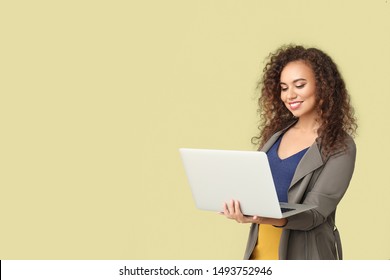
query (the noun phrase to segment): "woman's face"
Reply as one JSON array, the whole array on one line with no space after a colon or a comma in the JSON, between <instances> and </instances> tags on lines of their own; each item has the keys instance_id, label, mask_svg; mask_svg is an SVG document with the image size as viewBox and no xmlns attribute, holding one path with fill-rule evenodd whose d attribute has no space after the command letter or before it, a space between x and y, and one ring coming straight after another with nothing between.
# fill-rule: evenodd
<instances>
[{"instance_id":1,"label":"woman's face","mask_svg":"<svg viewBox=\"0 0 390 280\"><path fill-rule=\"evenodd\" d=\"M309 66L302 61L294 61L287 64L282 70L280 79L281 93L281 99L290 112L296 117L300 118L305 117L316 117L316 91L315 76L313 71L310 66Z\"/></svg>"}]
</instances>

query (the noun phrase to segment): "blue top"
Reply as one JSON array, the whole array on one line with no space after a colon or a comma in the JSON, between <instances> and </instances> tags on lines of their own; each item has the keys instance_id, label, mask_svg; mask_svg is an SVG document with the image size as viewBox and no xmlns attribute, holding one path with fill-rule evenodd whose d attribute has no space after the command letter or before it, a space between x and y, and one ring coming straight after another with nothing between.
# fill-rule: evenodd
<instances>
[{"instance_id":1,"label":"blue top","mask_svg":"<svg viewBox=\"0 0 390 280\"><path fill-rule=\"evenodd\" d=\"M271 170L277 193L279 202L287 202L288 200L287 195L288 189L290 185L296 169L298 164L308 149L307 148L289 157L284 159L280 159L278 155L278 150L282 137L282 135L273 145L267 153L268 158L270 165Z\"/></svg>"}]
</instances>

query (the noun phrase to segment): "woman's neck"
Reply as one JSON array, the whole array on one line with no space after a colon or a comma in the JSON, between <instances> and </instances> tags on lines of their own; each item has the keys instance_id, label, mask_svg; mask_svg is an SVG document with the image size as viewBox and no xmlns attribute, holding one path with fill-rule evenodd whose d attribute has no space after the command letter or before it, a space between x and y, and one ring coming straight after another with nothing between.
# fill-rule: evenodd
<instances>
[{"instance_id":1,"label":"woman's neck","mask_svg":"<svg viewBox=\"0 0 390 280\"><path fill-rule=\"evenodd\" d=\"M318 122L316 117L310 117L302 118L303 117L299 118L297 122L294 126L295 129L298 129L305 133L317 133L318 128L320 127L320 123Z\"/></svg>"}]
</instances>

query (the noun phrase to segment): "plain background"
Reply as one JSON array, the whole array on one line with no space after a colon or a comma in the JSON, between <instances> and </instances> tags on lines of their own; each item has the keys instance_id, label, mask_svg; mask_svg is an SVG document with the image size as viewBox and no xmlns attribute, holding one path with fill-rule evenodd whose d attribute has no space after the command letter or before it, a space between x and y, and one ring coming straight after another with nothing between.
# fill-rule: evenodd
<instances>
[{"instance_id":1,"label":"plain background","mask_svg":"<svg viewBox=\"0 0 390 280\"><path fill-rule=\"evenodd\" d=\"M268 54L283 44L292 43L318 47L333 57L345 78L359 122L357 141L358 152L355 173L347 193L338 208L337 223L340 230L346 259L390 259L390 190L388 164L390 153L388 148L389 128L390 1L383 0L315 1L210 0L68 1L20 1L0 2L0 175L0 211L1 219L0 242L0 259L241 259L245 248L249 225L238 224L216 214L195 209L178 152L179 147L255 150L250 140L257 132L256 85Z\"/></svg>"}]
</instances>

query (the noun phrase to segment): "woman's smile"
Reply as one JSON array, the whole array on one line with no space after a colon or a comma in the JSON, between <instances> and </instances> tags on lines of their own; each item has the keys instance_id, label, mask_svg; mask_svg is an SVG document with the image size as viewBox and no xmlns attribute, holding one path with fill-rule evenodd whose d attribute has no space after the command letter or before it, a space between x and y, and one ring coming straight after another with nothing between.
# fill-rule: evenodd
<instances>
[{"instance_id":1,"label":"woman's smile","mask_svg":"<svg viewBox=\"0 0 390 280\"><path fill-rule=\"evenodd\" d=\"M289 102L290 108L290 110L297 110L301 107L301 103L302 105L303 101L295 101L293 102Z\"/></svg>"}]
</instances>

